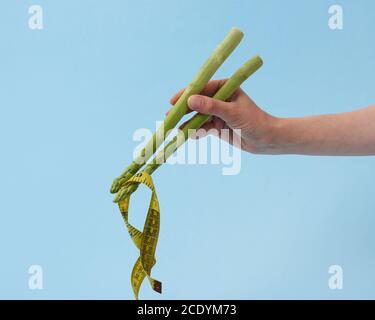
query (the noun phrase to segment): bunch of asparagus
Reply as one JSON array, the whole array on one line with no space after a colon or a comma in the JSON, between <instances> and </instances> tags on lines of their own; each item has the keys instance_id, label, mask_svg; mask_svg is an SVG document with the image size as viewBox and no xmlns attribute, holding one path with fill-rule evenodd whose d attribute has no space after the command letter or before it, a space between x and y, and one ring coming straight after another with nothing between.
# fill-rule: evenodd
<instances>
[{"instance_id":1,"label":"bunch of asparagus","mask_svg":"<svg viewBox=\"0 0 375 320\"><path fill-rule=\"evenodd\" d=\"M137 189L137 185L126 186L126 182L136 174L146 163L156 151L167 137L170 132L178 123L188 110L187 102L190 96L200 93L214 74L239 44L244 35L238 28L232 28L226 37L214 51L198 72L193 80L188 86L151 139L142 150L136 159L114 180L110 189L110 193L117 193L113 202L119 202L132 194ZM150 175L166 161L189 137L189 133L200 128L209 118L209 116L197 113L187 122L179 132L145 167L144 171ZM261 67L263 63L259 56L255 56L243 64L225 83L212 98L224 101L230 98L243 82Z\"/></svg>"}]
</instances>

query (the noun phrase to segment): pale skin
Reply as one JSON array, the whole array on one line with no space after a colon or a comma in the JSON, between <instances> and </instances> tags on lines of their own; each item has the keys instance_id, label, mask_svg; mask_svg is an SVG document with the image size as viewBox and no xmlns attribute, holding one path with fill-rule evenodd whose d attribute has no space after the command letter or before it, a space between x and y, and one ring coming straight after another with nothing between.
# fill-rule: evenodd
<instances>
[{"instance_id":1,"label":"pale skin","mask_svg":"<svg viewBox=\"0 0 375 320\"><path fill-rule=\"evenodd\" d=\"M210 121L206 122L202 127L203 131L196 138L204 137L204 132L214 132L216 128L216 133L223 129L228 129L233 133L233 129L241 129L241 148L246 151L257 154L289 154L335 156L364 156L375 155L375 106L371 106L350 112L335 114L328 114L295 118L280 118L269 114L261 109L242 89L238 89L230 99L225 102L210 98L224 84L226 80L215 80L209 82L205 89L198 95L191 96L188 101L190 110L213 116ZM173 106L184 90L181 90L172 97L170 102Z\"/></svg>"}]
</instances>

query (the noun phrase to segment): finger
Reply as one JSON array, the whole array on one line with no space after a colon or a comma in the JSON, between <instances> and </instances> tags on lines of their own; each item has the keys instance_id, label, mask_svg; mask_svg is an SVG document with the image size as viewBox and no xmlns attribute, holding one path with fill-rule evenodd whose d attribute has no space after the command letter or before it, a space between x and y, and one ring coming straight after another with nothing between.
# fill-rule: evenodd
<instances>
[{"instance_id":1,"label":"finger","mask_svg":"<svg viewBox=\"0 0 375 320\"><path fill-rule=\"evenodd\" d=\"M225 127L225 123L222 119L217 117L213 117L212 121L213 125L216 130L220 131Z\"/></svg>"},{"instance_id":2,"label":"finger","mask_svg":"<svg viewBox=\"0 0 375 320\"><path fill-rule=\"evenodd\" d=\"M233 121L237 115L235 106L230 102L226 102L218 100L208 97L200 95L194 95L189 98L188 103L190 109L198 112L204 114L212 115L216 116L229 123Z\"/></svg>"},{"instance_id":3,"label":"finger","mask_svg":"<svg viewBox=\"0 0 375 320\"><path fill-rule=\"evenodd\" d=\"M241 132L235 131L237 130L233 130L229 127L227 126L221 131L220 135L220 139L221 139L227 142L235 147L239 149L242 149L242 143L243 143L242 139Z\"/></svg>"},{"instance_id":4,"label":"finger","mask_svg":"<svg viewBox=\"0 0 375 320\"><path fill-rule=\"evenodd\" d=\"M228 79L222 79L220 80L213 80L209 81L202 91L199 93L202 95L210 96L210 97L214 96L217 91L224 85L227 80ZM187 88L184 88L180 90L170 99L170 103L173 105L175 105L175 104L186 89Z\"/></svg>"},{"instance_id":5,"label":"finger","mask_svg":"<svg viewBox=\"0 0 375 320\"><path fill-rule=\"evenodd\" d=\"M219 132L219 137L224 141L225 141L230 144L233 144L234 137L234 133L233 130L226 125L224 125L224 126Z\"/></svg>"},{"instance_id":6,"label":"finger","mask_svg":"<svg viewBox=\"0 0 375 320\"><path fill-rule=\"evenodd\" d=\"M198 130L194 131L196 132L189 137L193 139L198 139L202 138L206 136L210 133L212 133L213 128L214 130L214 125L212 121L208 122L207 122L201 126Z\"/></svg>"},{"instance_id":7,"label":"finger","mask_svg":"<svg viewBox=\"0 0 375 320\"><path fill-rule=\"evenodd\" d=\"M178 100L185 90L185 88L184 88L180 90L170 99L170 104L172 105L176 105L175 104Z\"/></svg>"},{"instance_id":8,"label":"finger","mask_svg":"<svg viewBox=\"0 0 375 320\"><path fill-rule=\"evenodd\" d=\"M228 79L223 79L219 80L213 80L209 81L207 85L205 87L200 93L200 95L209 96L209 97L213 97L220 88L224 85L227 80Z\"/></svg>"}]
</instances>

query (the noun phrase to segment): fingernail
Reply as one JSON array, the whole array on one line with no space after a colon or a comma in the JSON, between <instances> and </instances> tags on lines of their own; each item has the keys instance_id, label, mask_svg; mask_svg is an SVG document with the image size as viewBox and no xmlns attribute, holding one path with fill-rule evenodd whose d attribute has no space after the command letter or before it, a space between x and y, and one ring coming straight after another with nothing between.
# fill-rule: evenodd
<instances>
[{"instance_id":1,"label":"fingernail","mask_svg":"<svg viewBox=\"0 0 375 320\"><path fill-rule=\"evenodd\" d=\"M198 111L202 109L204 104L204 99L201 97L196 95L192 95L188 100L188 104L191 109Z\"/></svg>"}]
</instances>

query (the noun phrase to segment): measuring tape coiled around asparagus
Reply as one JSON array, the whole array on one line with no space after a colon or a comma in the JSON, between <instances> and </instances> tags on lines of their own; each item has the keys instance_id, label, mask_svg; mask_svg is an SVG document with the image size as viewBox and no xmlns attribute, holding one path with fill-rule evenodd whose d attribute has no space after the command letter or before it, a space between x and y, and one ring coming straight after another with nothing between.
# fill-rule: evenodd
<instances>
[{"instance_id":1,"label":"measuring tape coiled around asparagus","mask_svg":"<svg viewBox=\"0 0 375 320\"><path fill-rule=\"evenodd\" d=\"M116 194L114 201L118 203L122 215L129 233L134 243L141 253L133 268L131 275L131 283L136 300L138 298L139 291L143 281L147 277L154 291L161 293L162 285L158 280L151 278L151 270L156 263L155 254L158 239L160 224L160 212L159 205L151 175L158 168L189 138L189 129L198 129L209 119L209 115L200 114L198 113L191 118L183 127L181 131L182 134L177 136L164 147L144 169L141 173L136 173L146 162L139 164L134 161L120 176L114 180L111 188L111 192ZM140 184L145 184L152 192L150 203L144 227L142 232L130 224L128 218L129 205L131 194L136 191ZM212 98L224 101L230 98L243 82L261 67L263 63L261 57L255 56L240 67L225 83ZM184 104L186 103L188 96L186 93ZM189 96L194 93L190 91ZM183 136L183 140L178 138Z\"/></svg>"},{"instance_id":2,"label":"measuring tape coiled around asparagus","mask_svg":"<svg viewBox=\"0 0 375 320\"><path fill-rule=\"evenodd\" d=\"M131 283L136 300L137 299L143 280L147 277L153 290L161 294L162 284L160 281L156 280L151 277L151 271L156 262L155 253L158 240L160 225L160 209L154 185L151 176L145 172L138 173L126 182L126 186L145 184L152 192L151 198L143 230L143 233L129 223L128 214L130 199L130 195L118 203L120 211L131 238L136 246L140 251L140 255L133 268L131 275Z\"/></svg>"}]
</instances>

